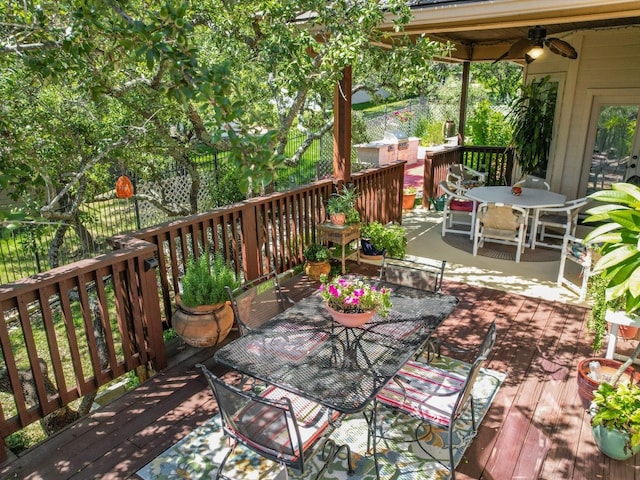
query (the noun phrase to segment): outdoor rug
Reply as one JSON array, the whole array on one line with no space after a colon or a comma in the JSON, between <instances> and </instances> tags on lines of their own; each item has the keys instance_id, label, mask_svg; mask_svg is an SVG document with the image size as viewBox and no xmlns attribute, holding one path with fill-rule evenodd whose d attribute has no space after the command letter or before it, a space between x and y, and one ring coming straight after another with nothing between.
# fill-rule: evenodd
<instances>
[{"instance_id":1,"label":"outdoor rug","mask_svg":"<svg viewBox=\"0 0 640 480\"><path fill-rule=\"evenodd\" d=\"M478 255L503 260L515 260L516 249L516 245L509 245L493 242L485 241L484 245L478 249ZM522 248L520 262L548 262L560 260L560 250L556 249L546 248L542 246L537 246L534 250L527 248ZM450 246L469 253L473 253L473 241L469 239L469 235L449 234L442 238L446 244Z\"/></svg>"},{"instance_id":2,"label":"outdoor rug","mask_svg":"<svg viewBox=\"0 0 640 480\"><path fill-rule=\"evenodd\" d=\"M432 429L422 437L422 443L434 458L426 454L414 441L416 421L410 417L381 406L378 416L378 426L384 433L384 438L378 438L378 457L382 479L407 480L446 480L450 478L449 471L433 458L440 459L446 466L448 462L448 436L445 430ZM219 464L225 455L228 443L221 430L220 416L216 415L206 423L192 432L136 473L144 480L167 479L201 480L214 478ZM363 415L351 415L346 417L332 435L338 445L348 443L351 448L356 471L352 477L347 474L346 454L342 453L329 467L322 478L329 480L375 480L375 464L372 456L366 454L367 426ZM241 447L237 447L235 453L231 455L224 468L225 477L241 480L307 480L315 477L322 462L316 457L303 477L292 470L282 470L281 466L265 459ZM477 424L481 423L506 375L489 369L483 369L473 390ZM452 371L463 372L469 364L442 356L432 364ZM471 429L471 416L469 411L458 424L458 441ZM457 466L463 456L465 447L454 441L454 453Z\"/></svg>"}]
</instances>

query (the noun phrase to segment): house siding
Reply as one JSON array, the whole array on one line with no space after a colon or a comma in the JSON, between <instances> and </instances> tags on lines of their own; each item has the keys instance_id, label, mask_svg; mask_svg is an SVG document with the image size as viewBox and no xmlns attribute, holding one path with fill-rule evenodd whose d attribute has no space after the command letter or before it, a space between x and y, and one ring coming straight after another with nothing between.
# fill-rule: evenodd
<instances>
[{"instance_id":1,"label":"house siding","mask_svg":"<svg viewBox=\"0 0 640 480\"><path fill-rule=\"evenodd\" d=\"M548 178L554 190L564 193L570 198L585 196L591 163L590 158L585 158L588 139L588 132L593 96L599 94L613 95L620 93L635 95L630 89L640 88L640 29L632 27L625 28L577 32L562 38L575 47L579 55L577 60L571 60L555 55L545 55L528 66L524 76L528 81L533 78L540 78L548 74L562 82L562 96L559 100L548 172ZM640 95L636 98L640 103Z\"/></svg>"}]
</instances>

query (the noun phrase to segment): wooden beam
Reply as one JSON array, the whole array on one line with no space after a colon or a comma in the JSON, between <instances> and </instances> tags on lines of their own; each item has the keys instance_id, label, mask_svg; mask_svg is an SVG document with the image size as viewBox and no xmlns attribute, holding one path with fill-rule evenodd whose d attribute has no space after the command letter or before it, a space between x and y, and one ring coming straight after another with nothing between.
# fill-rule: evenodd
<instances>
[{"instance_id":1,"label":"wooden beam","mask_svg":"<svg viewBox=\"0 0 640 480\"><path fill-rule=\"evenodd\" d=\"M459 111L459 123L458 121L459 129L458 134L461 139L459 142L460 145L464 145L465 132L466 120L466 113L468 93L469 80L470 72L470 62L463 62L462 84L461 89L461 95Z\"/></svg>"},{"instance_id":2,"label":"wooden beam","mask_svg":"<svg viewBox=\"0 0 640 480\"><path fill-rule=\"evenodd\" d=\"M351 182L351 103L352 81L352 69L350 65L344 69L342 80L336 84L334 95L334 145L333 164L334 176L338 181L342 180L345 184Z\"/></svg>"}]
</instances>

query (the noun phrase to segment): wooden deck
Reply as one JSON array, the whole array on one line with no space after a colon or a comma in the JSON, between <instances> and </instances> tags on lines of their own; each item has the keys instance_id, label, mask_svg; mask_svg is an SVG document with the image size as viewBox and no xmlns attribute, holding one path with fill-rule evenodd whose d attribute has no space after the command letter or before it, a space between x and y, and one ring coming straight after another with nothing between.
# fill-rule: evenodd
<instances>
[{"instance_id":1,"label":"wooden deck","mask_svg":"<svg viewBox=\"0 0 640 480\"><path fill-rule=\"evenodd\" d=\"M496 480L516 479L581 480L640 480L639 456L626 462L613 461L599 453L593 441L589 421L578 399L575 366L580 358L590 355L589 341L585 334L586 309L480 287L474 287L445 281L444 291L459 297L460 303L438 331L440 337L454 339L464 344L475 345L492 319L497 319L498 337L488 366L509 373L481 427L479 433L457 470L457 478ZM41 445L0 467L0 479L122 479L137 478L135 472L214 414L216 408L204 379L193 365L201 361L213 369L212 349L189 349L172 358L170 367L136 389L54 436ZM300 299L315 290L316 284L296 276L293 282L285 283L291 298ZM352 272L373 273L372 266L352 264Z\"/></svg>"}]
</instances>

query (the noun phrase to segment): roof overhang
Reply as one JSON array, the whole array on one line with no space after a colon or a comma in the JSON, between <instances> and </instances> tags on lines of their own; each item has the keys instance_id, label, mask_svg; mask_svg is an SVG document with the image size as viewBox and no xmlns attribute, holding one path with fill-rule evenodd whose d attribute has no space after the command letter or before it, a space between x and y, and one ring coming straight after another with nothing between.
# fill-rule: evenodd
<instances>
[{"instance_id":1,"label":"roof overhang","mask_svg":"<svg viewBox=\"0 0 640 480\"><path fill-rule=\"evenodd\" d=\"M445 60L454 61L494 61L506 52L514 42L527 38L529 29L538 25L547 29L547 35L561 38L574 31L600 29L634 25L640 26L640 1L618 0L549 0L413 0L409 2L414 17L403 31L395 32L391 20L379 27L387 35L382 43L390 45L395 37L407 34L413 37L425 36L432 40L452 44L454 49ZM518 62L523 59L510 59Z\"/></svg>"}]
</instances>

